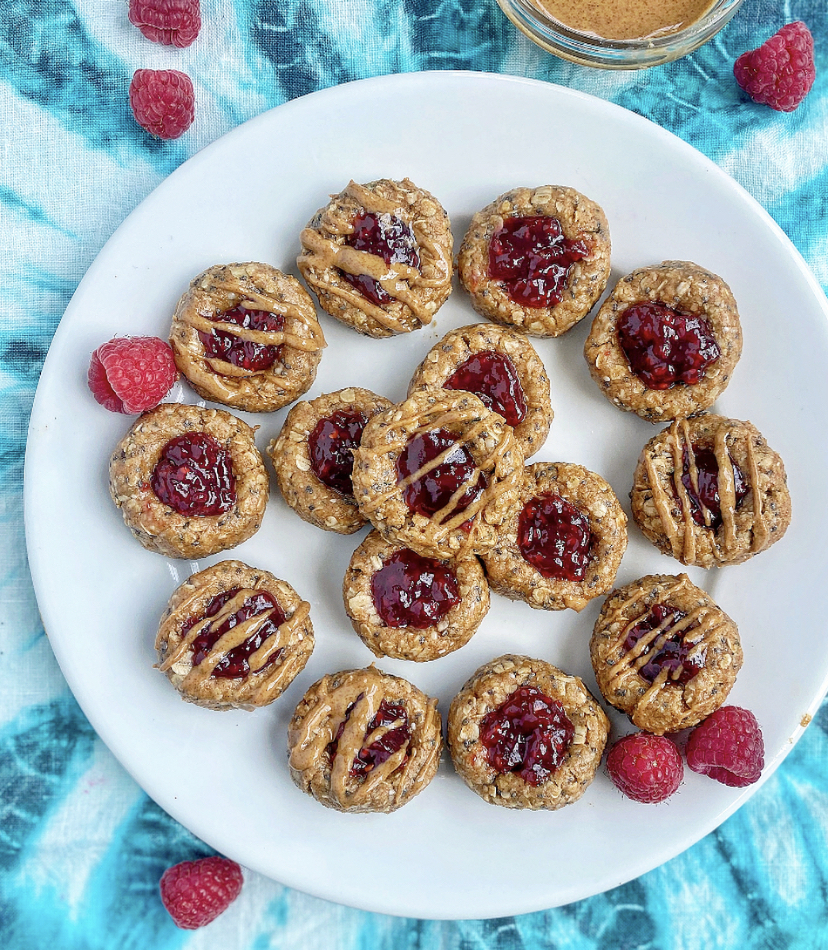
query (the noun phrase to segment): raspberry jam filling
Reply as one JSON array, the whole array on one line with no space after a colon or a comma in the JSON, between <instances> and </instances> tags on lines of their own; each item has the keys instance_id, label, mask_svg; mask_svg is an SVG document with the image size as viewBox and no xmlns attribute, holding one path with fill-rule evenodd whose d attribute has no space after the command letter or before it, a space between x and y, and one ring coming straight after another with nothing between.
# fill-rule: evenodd
<instances>
[{"instance_id":1,"label":"raspberry jam filling","mask_svg":"<svg viewBox=\"0 0 828 950\"><path fill-rule=\"evenodd\" d=\"M484 351L473 355L462 364L457 369L443 384L444 389L465 391L473 393L479 397L487 407L500 414L510 426L517 426L526 417L526 404L524 392L514 364L509 356L492 351Z\"/></svg>"},{"instance_id":2,"label":"raspberry jam filling","mask_svg":"<svg viewBox=\"0 0 828 950\"><path fill-rule=\"evenodd\" d=\"M517 541L522 555L545 578L575 581L583 580L590 560L593 537L588 519L578 508L554 493L535 496L524 507L519 516Z\"/></svg>"},{"instance_id":3,"label":"raspberry jam filling","mask_svg":"<svg viewBox=\"0 0 828 950\"><path fill-rule=\"evenodd\" d=\"M478 469L468 449L445 429L435 429L412 437L395 463L398 483L409 477L417 475L404 489L403 498L409 509L430 518L445 509L449 509L439 523L444 524L477 500L486 487L486 476ZM424 467L450 449L450 453L445 460L424 474L420 474ZM468 487L452 502L453 496L468 482Z\"/></svg>"},{"instance_id":4,"label":"raspberry jam filling","mask_svg":"<svg viewBox=\"0 0 828 950\"><path fill-rule=\"evenodd\" d=\"M570 241L564 236L559 219L548 216L507 217L491 239L489 247L489 277L502 281L509 296L517 303L530 308L544 308L556 306L562 299L567 278L572 264L587 257L588 250L584 240Z\"/></svg>"},{"instance_id":5,"label":"raspberry jam filling","mask_svg":"<svg viewBox=\"0 0 828 950\"><path fill-rule=\"evenodd\" d=\"M250 658L265 642L268 638L277 634L278 629L285 621L285 615L273 597L265 591L246 591L249 595L240 608L216 626L208 622L192 643L193 656L192 660L193 666L198 666L206 659L221 636L238 625L258 615L270 611L270 615L244 642L230 650L218 663L210 674L214 678L246 678L250 672ZM189 629L217 615L228 601L232 600L241 590L236 588L214 596L209 602L202 617L188 619L182 629L182 634L186 634ZM265 668L275 662L282 653L280 648L269 656L261 669Z\"/></svg>"},{"instance_id":6,"label":"raspberry jam filling","mask_svg":"<svg viewBox=\"0 0 828 950\"><path fill-rule=\"evenodd\" d=\"M683 467L681 480L688 494L693 521L701 527L718 528L722 522L721 505L719 493L718 464L715 454L712 450L693 446L693 455L697 472L698 491L694 486L690 470L690 455L686 447L683 452ZM748 485L741 470L729 455L734 477L735 505L736 509L748 493ZM705 509L709 515L709 525L705 519Z\"/></svg>"},{"instance_id":7,"label":"raspberry jam filling","mask_svg":"<svg viewBox=\"0 0 828 950\"><path fill-rule=\"evenodd\" d=\"M202 432L192 432L171 439L165 446L151 476L151 487L160 501L184 516L213 516L229 512L236 503L235 477L232 470L232 461L229 453L209 434Z\"/></svg>"},{"instance_id":8,"label":"raspberry jam filling","mask_svg":"<svg viewBox=\"0 0 828 950\"><path fill-rule=\"evenodd\" d=\"M684 642L685 633L697 623L670 636L670 632L678 623L686 618L686 613L667 604L655 604L646 616L633 626L626 636L624 643L624 652L630 652L643 637L649 638L653 630L660 629L659 635L652 639L637 657L646 659L646 663L638 669L638 674L650 683L654 682L663 669L667 671L667 684L685 684L697 674L704 666L706 650L702 649L692 655L687 656L695 644Z\"/></svg>"},{"instance_id":9,"label":"raspberry jam filling","mask_svg":"<svg viewBox=\"0 0 828 950\"><path fill-rule=\"evenodd\" d=\"M424 629L440 621L460 600L459 586L455 572L444 561L421 556L407 549L402 549L388 557L381 568L373 574L371 582L372 597L375 608L386 626L398 628L405 627Z\"/></svg>"},{"instance_id":10,"label":"raspberry jam filling","mask_svg":"<svg viewBox=\"0 0 828 950\"><path fill-rule=\"evenodd\" d=\"M655 390L669 389L679 383L693 385L700 382L707 368L720 357L721 352L708 323L702 316L676 310L659 303L641 303L627 308L618 319L616 326L619 343L626 356L632 370L647 388Z\"/></svg>"},{"instance_id":11,"label":"raspberry jam filling","mask_svg":"<svg viewBox=\"0 0 828 950\"><path fill-rule=\"evenodd\" d=\"M269 345L242 339L228 332L217 329L208 334L199 330L199 337L205 349L206 358L223 361L239 368L253 372L265 371L281 358L283 345ZM233 310L202 315L211 320L234 324L242 328L258 331L280 332L284 329L285 319L283 315L261 310L249 310L237 305Z\"/></svg>"},{"instance_id":12,"label":"raspberry jam filling","mask_svg":"<svg viewBox=\"0 0 828 950\"><path fill-rule=\"evenodd\" d=\"M357 250L365 251L382 258L389 267L393 264L404 264L419 271L420 263L417 243L411 228L397 216L389 213L378 214L366 212L356 216L353 221L353 231L346 238L346 243ZM393 298L377 281L367 275L352 275L342 271L343 278L374 304L382 306L391 302Z\"/></svg>"},{"instance_id":13,"label":"raspberry jam filling","mask_svg":"<svg viewBox=\"0 0 828 950\"><path fill-rule=\"evenodd\" d=\"M411 737L406 709L402 703L392 703L383 698L378 710L368 724L365 739L376 729L392 725L399 721L400 725L386 731L383 735L367 746L363 746L354 758L348 773L351 777L364 776L380 765L409 743ZM326 748L331 761L336 754L339 741L354 708L365 696L361 693L354 702L346 710L344 720L340 723L335 738ZM408 758L406 755L400 765L404 765Z\"/></svg>"},{"instance_id":14,"label":"raspberry jam filling","mask_svg":"<svg viewBox=\"0 0 828 950\"><path fill-rule=\"evenodd\" d=\"M354 463L353 450L359 446L363 430L367 422L367 418L364 413L357 411L337 410L329 416L319 420L308 438L309 445L311 470L328 487L344 495L353 496L353 488L351 478Z\"/></svg>"},{"instance_id":15,"label":"raspberry jam filling","mask_svg":"<svg viewBox=\"0 0 828 950\"><path fill-rule=\"evenodd\" d=\"M517 688L504 703L484 716L480 725L480 739L486 749L489 765L500 774L511 772L517 774L529 785L540 786L557 770L569 750L574 734L574 727L561 703L546 696L535 687L523 685Z\"/></svg>"}]
</instances>

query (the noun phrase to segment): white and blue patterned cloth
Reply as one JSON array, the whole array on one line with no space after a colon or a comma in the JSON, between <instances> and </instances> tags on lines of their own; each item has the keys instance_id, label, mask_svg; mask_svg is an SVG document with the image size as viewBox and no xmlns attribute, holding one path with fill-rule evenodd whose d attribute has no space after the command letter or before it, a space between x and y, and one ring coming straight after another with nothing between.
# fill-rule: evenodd
<instances>
[{"instance_id":1,"label":"white and blue patterned cloth","mask_svg":"<svg viewBox=\"0 0 828 950\"><path fill-rule=\"evenodd\" d=\"M749 0L717 39L682 61L646 71L607 73L565 63L543 53L517 33L492 0L202 0L204 30L194 46L180 51L151 44L127 20L127 0L4 0L0 6L0 392L0 931L0 946L8 950L99 950L186 947L256 950L291 948L338 950L444 950L737 948L743 950L828 947L828 713L825 706L779 770L734 817L684 854L629 884L573 905L516 918L446 923L390 918L327 904L250 873L235 908L201 933L177 931L158 900L158 879L169 865L210 851L157 807L118 765L80 712L55 662L39 618L27 566L22 513L23 463L28 418L40 370L56 325L84 272L115 228L160 181L196 151L248 118L297 96L352 79L404 71L460 69L500 72L546 80L598 95L650 118L701 150L739 181L775 218L828 289L828 14L825 0ZM785 115L749 102L731 78L735 57L793 19L806 20L816 39L817 84L799 111ZM134 123L126 93L135 68L181 68L193 78L199 104L192 130L176 142L154 141Z\"/></svg>"}]
</instances>

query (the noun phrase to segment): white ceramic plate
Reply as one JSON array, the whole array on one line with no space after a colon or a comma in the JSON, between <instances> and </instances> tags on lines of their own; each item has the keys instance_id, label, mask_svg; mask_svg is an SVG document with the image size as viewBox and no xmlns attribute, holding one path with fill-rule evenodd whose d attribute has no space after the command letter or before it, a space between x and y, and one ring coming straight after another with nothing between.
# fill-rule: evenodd
<instances>
[{"instance_id":1,"label":"white ceramic plate","mask_svg":"<svg viewBox=\"0 0 828 950\"><path fill-rule=\"evenodd\" d=\"M794 248L765 212L709 160L658 127L609 103L548 84L481 73L400 74L341 86L296 100L247 123L201 152L170 176L120 227L83 279L56 333L36 395L26 459L26 520L29 558L45 626L67 680L96 730L145 790L172 815L216 849L287 885L348 905L395 914L436 918L482 918L532 911L580 899L631 879L672 857L716 827L756 789L732 790L688 771L680 792L666 805L651 808L626 801L601 773L580 802L557 813L522 813L488 805L468 790L445 759L433 784L393 816L349 816L325 809L291 785L286 762L286 722L305 689L325 672L369 664L374 658L351 630L341 604L340 579L361 536L341 537L310 528L288 509L274 488L260 533L229 554L288 579L311 604L318 645L307 668L274 706L251 713L215 713L184 703L154 666L154 631L169 595L191 571L217 561L171 562L138 546L107 495L107 458L131 420L102 410L85 388L85 370L92 350L115 334L167 334L174 305L192 277L214 263L261 259L294 273L299 231L316 209L350 180L408 177L440 198L451 215L458 245L473 213L509 187L550 183L572 185L604 206L613 234L613 281L635 267L666 259L693 259L723 276L733 288L744 321L745 353L718 410L754 422L787 462L794 507L794 524L780 544L746 564L717 572L689 571L739 623L747 658L730 700L754 710L765 732L768 775L781 762L825 693L828 665L822 607L811 594L828 574L824 484L828 447L817 418L828 404L828 324L824 297ZM638 453L655 428L610 406L591 381L581 352L589 320L560 339L536 342L551 377L555 422L538 459L576 461L606 476L625 506ZM594 684L587 646L598 603L581 612L542 612L495 597L491 612L469 646L429 665L390 661L377 664L439 697L442 711L476 667L507 650L546 659ZM322 316L329 344L311 395L359 384L399 401L420 358L448 329L477 319L458 287L430 328L394 340L368 340ZM681 565L650 547L633 527L618 583L652 572L679 572ZM260 449L278 432L286 411L254 418ZM176 398L196 402L195 393L181 385ZM622 717L613 716L617 734L630 729Z\"/></svg>"}]
</instances>

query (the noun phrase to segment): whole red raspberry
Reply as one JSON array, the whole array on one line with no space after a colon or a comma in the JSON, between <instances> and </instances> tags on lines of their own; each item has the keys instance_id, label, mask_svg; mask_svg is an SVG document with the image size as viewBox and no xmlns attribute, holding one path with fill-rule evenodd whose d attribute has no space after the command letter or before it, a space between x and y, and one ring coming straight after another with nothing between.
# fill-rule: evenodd
<instances>
[{"instance_id":1,"label":"whole red raspberry","mask_svg":"<svg viewBox=\"0 0 828 950\"><path fill-rule=\"evenodd\" d=\"M730 787L745 787L759 780L764 764L764 744L761 730L753 713L743 708L723 705L693 730L689 738L686 750L687 763L691 770L708 776Z\"/></svg>"},{"instance_id":2,"label":"whole red raspberry","mask_svg":"<svg viewBox=\"0 0 828 950\"><path fill-rule=\"evenodd\" d=\"M87 377L89 387L98 403L111 411L130 414L143 412L158 405L176 381L178 374L171 348L165 341L154 337L124 337L114 339L102 345L92 355Z\"/></svg>"},{"instance_id":3,"label":"whole red raspberry","mask_svg":"<svg viewBox=\"0 0 828 950\"><path fill-rule=\"evenodd\" d=\"M735 62L734 73L737 83L756 103L765 104L778 111L789 112L796 109L810 90L815 80L814 49L813 37L808 28L802 21L796 21L785 26L757 49L741 54Z\"/></svg>"},{"instance_id":4,"label":"whole red raspberry","mask_svg":"<svg viewBox=\"0 0 828 950\"><path fill-rule=\"evenodd\" d=\"M677 790L683 778L683 763L677 747L669 738L641 732L624 737L614 744L607 757L607 770L615 785L627 796L635 801L643 803L656 803L666 800Z\"/></svg>"},{"instance_id":5,"label":"whole red raspberry","mask_svg":"<svg viewBox=\"0 0 828 950\"><path fill-rule=\"evenodd\" d=\"M217 855L193 861L183 862L167 869L160 880L160 892L162 901L177 927L183 929L194 930L211 922L228 908L240 893L243 883L242 871L237 863Z\"/></svg>"},{"instance_id":6,"label":"whole red raspberry","mask_svg":"<svg viewBox=\"0 0 828 950\"><path fill-rule=\"evenodd\" d=\"M194 118L194 91L192 82L186 74L176 70L139 69L134 74L129 91L130 104L136 121L151 135L164 139L176 139L189 128Z\"/></svg>"},{"instance_id":7,"label":"whole red raspberry","mask_svg":"<svg viewBox=\"0 0 828 950\"><path fill-rule=\"evenodd\" d=\"M168 46L173 45L182 49L192 44L198 35L201 27L200 0L129 0L129 19L141 32L149 40Z\"/></svg>"}]
</instances>

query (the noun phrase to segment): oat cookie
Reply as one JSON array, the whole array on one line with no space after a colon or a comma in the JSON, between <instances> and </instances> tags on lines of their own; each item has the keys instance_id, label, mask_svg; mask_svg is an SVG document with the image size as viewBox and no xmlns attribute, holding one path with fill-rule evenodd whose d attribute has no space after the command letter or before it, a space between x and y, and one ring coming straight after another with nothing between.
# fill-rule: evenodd
<instances>
[{"instance_id":1,"label":"oat cookie","mask_svg":"<svg viewBox=\"0 0 828 950\"><path fill-rule=\"evenodd\" d=\"M378 532L372 530L354 552L343 582L343 597L346 612L356 632L374 655L422 662L439 658L464 646L477 630L489 609L490 597L483 569L475 557L452 561L424 558L405 547L385 541Z\"/></svg>"},{"instance_id":2,"label":"oat cookie","mask_svg":"<svg viewBox=\"0 0 828 950\"><path fill-rule=\"evenodd\" d=\"M349 670L326 675L310 687L298 705L289 725L288 736L290 774L296 785L325 806L341 811L356 812L392 812L406 804L429 784L437 770L442 747L441 720L436 701L402 678L384 673L372 666L367 669Z\"/></svg>"},{"instance_id":3,"label":"oat cookie","mask_svg":"<svg viewBox=\"0 0 828 950\"><path fill-rule=\"evenodd\" d=\"M791 519L791 503L784 465L753 424L713 414L704 414L689 420L679 419L650 440L643 449L635 471L631 500L633 518L647 538L665 553L677 558L681 563L705 568L741 563L769 547L783 536Z\"/></svg>"},{"instance_id":4,"label":"oat cookie","mask_svg":"<svg viewBox=\"0 0 828 950\"><path fill-rule=\"evenodd\" d=\"M298 269L326 312L364 335L381 338L415 330L429 323L451 292L453 238L448 216L436 198L407 179L400 181L382 179L365 184L351 183L314 216L300 235L302 250L297 260Z\"/></svg>"},{"instance_id":5,"label":"oat cookie","mask_svg":"<svg viewBox=\"0 0 828 950\"><path fill-rule=\"evenodd\" d=\"M578 677L568 675L546 661L515 655L503 655L478 669L452 701L447 720L447 743L455 768L468 786L487 802L511 808L558 809L579 800L595 776L608 738L609 724L606 714Z\"/></svg>"},{"instance_id":6,"label":"oat cookie","mask_svg":"<svg viewBox=\"0 0 828 950\"><path fill-rule=\"evenodd\" d=\"M474 216L462 243L458 258L458 271L461 282L470 295L475 311L494 322L515 327L533 336L557 337L584 318L603 293L609 278L611 244L608 223L603 210L593 201L570 187L546 185L538 188L519 187L501 195Z\"/></svg>"},{"instance_id":7,"label":"oat cookie","mask_svg":"<svg viewBox=\"0 0 828 950\"><path fill-rule=\"evenodd\" d=\"M360 511L387 540L406 546L425 557L462 558L486 551L495 544L501 526L517 502L524 458L511 429L499 415L489 410L477 396L461 391L419 391L402 403L374 416L364 429L360 446L354 451L353 491Z\"/></svg>"},{"instance_id":8,"label":"oat cookie","mask_svg":"<svg viewBox=\"0 0 828 950\"><path fill-rule=\"evenodd\" d=\"M111 455L109 466L110 494L131 532L146 549L174 558L200 558L231 548L250 538L259 529L268 497L268 478L262 458L254 443L254 429L226 411L179 404L163 404L139 417Z\"/></svg>"},{"instance_id":9,"label":"oat cookie","mask_svg":"<svg viewBox=\"0 0 828 950\"><path fill-rule=\"evenodd\" d=\"M296 404L289 412L279 436L268 445L268 453L273 463L279 488L287 504L305 521L323 529L342 534L352 534L366 524L366 519L360 514L354 499L351 478L354 448L358 445L365 425L370 418L393 405L390 401L366 389L351 387Z\"/></svg>"},{"instance_id":10,"label":"oat cookie","mask_svg":"<svg viewBox=\"0 0 828 950\"><path fill-rule=\"evenodd\" d=\"M736 302L726 282L693 262L665 261L661 265L641 268L621 279L598 311L583 350L592 376L606 397L617 406L654 422L692 415L710 407L726 387L742 352L742 333Z\"/></svg>"},{"instance_id":11,"label":"oat cookie","mask_svg":"<svg viewBox=\"0 0 828 950\"><path fill-rule=\"evenodd\" d=\"M543 362L525 335L512 329L491 324L476 324L453 330L431 349L415 372L408 389L409 395L422 389L463 389L477 394L489 408L499 413L513 429L526 459L535 454L546 440L553 417L549 391L549 382Z\"/></svg>"},{"instance_id":12,"label":"oat cookie","mask_svg":"<svg viewBox=\"0 0 828 950\"><path fill-rule=\"evenodd\" d=\"M590 600L611 588L627 543L626 517L611 487L602 477L577 464L542 462L526 466L518 505L504 524L493 549L481 555L492 591L510 598L522 600L534 608L555 610L570 608L580 611Z\"/></svg>"},{"instance_id":13,"label":"oat cookie","mask_svg":"<svg viewBox=\"0 0 828 950\"><path fill-rule=\"evenodd\" d=\"M314 381L325 343L312 300L296 279L266 264L248 262L214 266L196 277L180 300L173 317L170 339L177 366L198 394L206 399L249 412L271 412L291 403L310 388Z\"/></svg>"},{"instance_id":14,"label":"oat cookie","mask_svg":"<svg viewBox=\"0 0 828 950\"><path fill-rule=\"evenodd\" d=\"M187 701L212 709L252 709L272 703L287 687L305 666L314 647L314 635L307 602L302 600L291 585L269 573L236 560L225 560L193 575L175 591L162 618L157 635L158 667Z\"/></svg>"},{"instance_id":15,"label":"oat cookie","mask_svg":"<svg viewBox=\"0 0 828 950\"><path fill-rule=\"evenodd\" d=\"M641 729L659 735L684 729L698 724L723 704L733 686L743 658L737 626L706 592L691 583L686 574L676 575L648 575L612 592L604 604L595 625L590 644L590 653L599 688L607 701L628 715L633 723Z\"/></svg>"}]
</instances>

